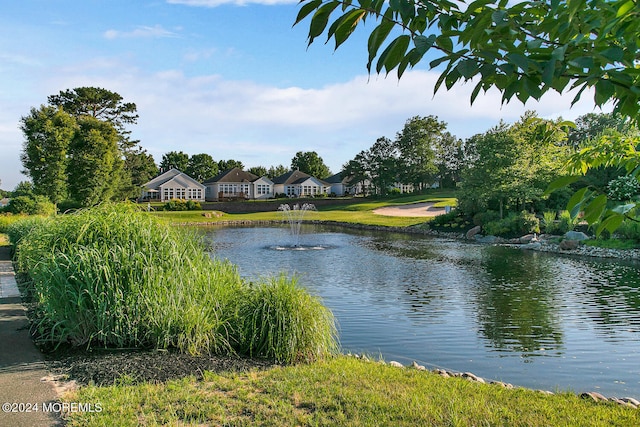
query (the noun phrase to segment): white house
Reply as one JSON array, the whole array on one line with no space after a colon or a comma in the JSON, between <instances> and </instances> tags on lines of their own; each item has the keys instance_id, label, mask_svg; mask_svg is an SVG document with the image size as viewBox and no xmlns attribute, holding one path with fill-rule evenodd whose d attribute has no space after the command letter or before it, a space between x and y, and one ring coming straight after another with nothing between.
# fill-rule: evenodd
<instances>
[{"instance_id":1,"label":"white house","mask_svg":"<svg viewBox=\"0 0 640 427\"><path fill-rule=\"evenodd\" d=\"M317 195L326 194L331 190L331 184L298 170L291 171L273 179L273 191L277 194L284 194L290 197L312 197Z\"/></svg>"},{"instance_id":2,"label":"white house","mask_svg":"<svg viewBox=\"0 0 640 427\"><path fill-rule=\"evenodd\" d=\"M140 201L159 201L164 202L172 199L191 200L202 202L205 200L205 186L177 169L170 169L145 184L144 184Z\"/></svg>"},{"instance_id":3,"label":"white house","mask_svg":"<svg viewBox=\"0 0 640 427\"><path fill-rule=\"evenodd\" d=\"M345 176L343 172L340 172L325 179L324 181L330 184L330 193L340 196L350 195L352 196L367 193L366 189L371 187L371 184L367 181L354 182L351 178Z\"/></svg>"},{"instance_id":4,"label":"white house","mask_svg":"<svg viewBox=\"0 0 640 427\"><path fill-rule=\"evenodd\" d=\"M219 200L227 198L234 199L266 199L274 197L273 183L268 177L259 177L256 175L242 170L238 168L234 168L229 170L222 172L216 176L205 181L204 184L206 188L205 195L206 200L211 201Z\"/></svg>"}]
</instances>

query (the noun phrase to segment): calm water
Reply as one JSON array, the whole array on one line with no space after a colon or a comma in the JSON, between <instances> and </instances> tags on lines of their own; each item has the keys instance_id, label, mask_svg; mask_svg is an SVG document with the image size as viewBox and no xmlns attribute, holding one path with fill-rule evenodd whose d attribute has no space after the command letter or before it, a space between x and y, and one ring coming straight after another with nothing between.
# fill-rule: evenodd
<instances>
[{"instance_id":1,"label":"calm water","mask_svg":"<svg viewBox=\"0 0 640 427\"><path fill-rule=\"evenodd\" d=\"M300 244L327 248L306 251L274 250L274 246L291 244L288 228L217 228L206 231L216 257L228 259L239 266L242 276L253 278L283 271L299 275L301 285L322 298L339 322L341 344L345 352L363 352L408 364L415 360L429 368L440 367L458 371L469 371L487 379L500 380L527 387L547 390L598 391L608 396L640 398L640 264L566 257L509 248L475 245L452 241L394 234L348 231L323 227L304 226Z\"/></svg>"}]
</instances>

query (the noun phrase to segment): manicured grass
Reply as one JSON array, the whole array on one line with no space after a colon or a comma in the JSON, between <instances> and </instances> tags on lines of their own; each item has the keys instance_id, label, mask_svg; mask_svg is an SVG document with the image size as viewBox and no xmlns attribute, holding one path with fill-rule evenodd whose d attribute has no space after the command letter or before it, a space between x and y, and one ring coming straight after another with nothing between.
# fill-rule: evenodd
<instances>
[{"instance_id":1,"label":"manicured grass","mask_svg":"<svg viewBox=\"0 0 640 427\"><path fill-rule=\"evenodd\" d=\"M65 396L67 402L100 403L103 410L99 413L72 413L69 418L69 426L145 426L168 425L303 426L312 425L343 426L594 426L623 426L640 425L640 411L609 403L592 403L570 393L551 395L524 389L510 390L494 385L476 383L460 378L442 378L432 373L410 369L403 369L343 356L321 362L242 373L215 374L207 372L203 381L185 379L157 385L147 384L134 386L86 387Z\"/></svg>"},{"instance_id":2,"label":"manicured grass","mask_svg":"<svg viewBox=\"0 0 640 427\"><path fill-rule=\"evenodd\" d=\"M375 214L371 211L381 207L404 205L413 203L432 202L436 207L455 206L457 202L453 192L438 191L424 195L413 195L380 199L354 199L354 204L327 206L319 206L316 211L307 212L304 220L311 220L356 223L370 225L404 227L416 225L427 222L432 218L418 217L394 217ZM283 219L282 213L278 211L241 214L223 214L219 216L206 217L204 211L158 212L152 214L163 220L173 223L192 223L234 221L279 221ZM283 203L290 202L283 199Z\"/></svg>"}]
</instances>

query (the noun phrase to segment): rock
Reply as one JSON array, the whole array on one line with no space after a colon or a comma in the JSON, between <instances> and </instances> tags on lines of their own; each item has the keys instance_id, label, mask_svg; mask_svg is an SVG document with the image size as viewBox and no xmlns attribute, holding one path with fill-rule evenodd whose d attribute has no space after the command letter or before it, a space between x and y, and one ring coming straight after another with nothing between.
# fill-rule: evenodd
<instances>
[{"instance_id":1,"label":"rock","mask_svg":"<svg viewBox=\"0 0 640 427\"><path fill-rule=\"evenodd\" d=\"M449 373L445 370L441 369L435 369L433 372L438 375L444 378L446 378L450 377Z\"/></svg>"},{"instance_id":2,"label":"rock","mask_svg":"<svg viewBox=\"0 0 640 427\"><path fill-rule=\"evenodd\" d=\"M389 364L390 365L394 367L396 367L403 368L404 366L400 363L396 361L390 361Z\"/></svg>"},{"instance_id":3,"label":"rock","mask_svg":"<svg viewBox=\"0 0 640 427\"><path fill-rule=\"evenodd\" d=\"M475 375L475 374L468 372L466 372L462 374L462 377L472 381L483 383L485 383L484 379Z\"/></svg>"},{"instance_id":4,"label":"rock","mask_svg":"<svg viewBox=\"0 0 640 427\"><path fill-rule=\"evenodd\" d=\"M414 369L422 371L425 371L426 369L423 365L419 365L416 361L413 361L412 365L411 365Z\"/></svg>"},{"instance_id":5,"label":"rock","mask_svg":"<svg viewBox=\"0 0 640 427\"><path fill-rule=\"evenodd\" d=\"M542 246L541 242L534 242L528 243L520 246L521 249L534 250L540 250Z\"/></svg>"},{"instance_id":6,"label":"rock","mask_svg":"<svg viewBox=\"0 0 640 427\"><path fill-rule=\"evenodd\" d=\"M578 248L579 244L580 243L576 240L564 240L560 242L559 246L560 250L574 250Z\"/></svg>"},{"instance_id":7,"label":"rock","mask_svg":"<svg viewBox=\"0 0 640 427\"><path fill-rule=\"evenodd\" d=\"M479 234L481 230L481 226L476 226L467 231L465 238L469 240L474 238L477 234Z\"/></svg>"},{"instance_id":8,"label":"rock","mask_svg":"<svg viewBox=\"0 0 640 427\"><path fill-rule=\"evenodd\" d=\"M573 231L569 231L564 234L564 238L568 240L574 240L579 241L588 240L589 236L582 232Z\"/></svg>"},{"instance_id":9,"label":"rock","mask_svg":"<svg viewBox=\"0 0 640 427\"><path fill-rule=\"evenodd\" d=\"M476 241L477 242L481 243L494 244L501 240L498 237L490 235L488 236L475 235L474 237Z\"/></svg>"},{"instance_id":10,"label":"rock","mask_svg":"<svg viewBox=\"0 0 640 427\"><path fill-rule=\"evenodd\" d=\"M597 392L585 392L580 395L581 398L586 399L590 399L596 402L605 401L609 401L606 397L601 394Z\"/></svg>"},{"instance_id":11,"label":"rock","mask_svg":"<svg viewBox=\"0 0 640 427\"><path fill-rule=\"evenodd\" d=\"M639 401L634 398L629 397L625 397L620 399L621 400L627 403L629 403L635 405L636 407L640 407L640 401Z\"/></svg>"},{"instance_id":12,"label":"rock","mask_svg":"<svg viewBox=\"0 0 640 427\"><path fill-rule=\"evenodd\" d=\"M524 236L523 236L518 239L519 243L524 244L525 244L538 241L537 235L535 234L528 234Z\"/></svg>"}]
</instances>

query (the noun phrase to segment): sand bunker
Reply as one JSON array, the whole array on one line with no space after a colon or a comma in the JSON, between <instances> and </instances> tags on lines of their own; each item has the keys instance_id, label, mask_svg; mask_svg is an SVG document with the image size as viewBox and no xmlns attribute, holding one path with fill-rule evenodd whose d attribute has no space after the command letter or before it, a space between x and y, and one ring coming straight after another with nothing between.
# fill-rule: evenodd
<instances>
[{"instance_id":1,"label":"sand bunker","mask_svg":"<svg viewBox=\"0 0 640 427\"><path fill-rule=\"evenodd\" d=\"M431 217L446 213L444 207L434 207L434 203L428 202L419 203L396 206L389 206L375 209L373 212L375 214L388 216L409 217Z\"/></svg>"}]
</instances>

